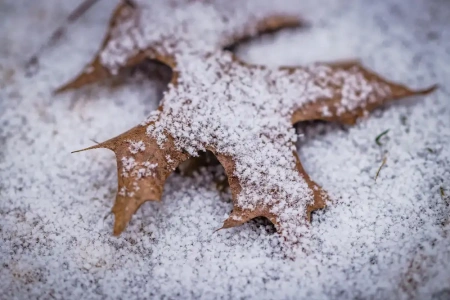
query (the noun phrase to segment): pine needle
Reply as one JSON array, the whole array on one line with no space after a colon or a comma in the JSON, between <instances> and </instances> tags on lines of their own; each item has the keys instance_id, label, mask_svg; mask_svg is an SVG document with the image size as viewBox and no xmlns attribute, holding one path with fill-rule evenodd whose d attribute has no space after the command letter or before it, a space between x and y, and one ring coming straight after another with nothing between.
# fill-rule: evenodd
<instances>
[{"instance_id":1,"label":"pine needle","mask_svg":"<svg viewBox=\"0 0 450 300\"><path fill-rule=\"evenodd\" d=\"M388 129L384 131L376 137L375 141L377 145L381 146L383 144L380 141L381 138L389 132L389 129Z\"/></svg>"}]
</instances>

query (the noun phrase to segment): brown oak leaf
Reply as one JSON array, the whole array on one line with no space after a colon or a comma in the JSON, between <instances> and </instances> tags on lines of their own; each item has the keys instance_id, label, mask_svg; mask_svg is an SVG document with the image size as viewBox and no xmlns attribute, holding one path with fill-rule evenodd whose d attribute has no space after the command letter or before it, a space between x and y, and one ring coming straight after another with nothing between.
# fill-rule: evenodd
<instances>
[{"instance_id":1,"label":"brown oak leaf","mask_svg":"<svg viewBox=\"0 0 450 300\"><path fill-rule=\"evenodd\" d=\"M325 207L328 197L325 191L309 177L303 168L295 149L296 135L292 125L297 122L309 120L321 120L352 124L386 102L405 97L430 93L435 87L419 90L412 90L403 85L388 81L355 61L331 63L318 63L307 66L270 68L251 64L241 61L225 48L242 40L265 32L301 25L301 21L293 10L291 1L229 0L191 1L187 0L167 1L141 1L134 3L122 1L113 14L105 40L95 58L78 77L60 88L58 92L78 88L113 76L122 70L136 65L149 58L165 64L173 70L172 79L157 111L153 112L146 121L117 137L87 149L106 148L116 152L118 172L118 194L112 211L115 216L114 235L120 234L141 204L148 201L161 199L165 180L183 161L209 150L222 165L227 176L233 200L233 210L221 228L235 227L259 216L267 217L285 238L291 241L297 241L311 216L312 211Z\"/></svg>"}]
</instances>

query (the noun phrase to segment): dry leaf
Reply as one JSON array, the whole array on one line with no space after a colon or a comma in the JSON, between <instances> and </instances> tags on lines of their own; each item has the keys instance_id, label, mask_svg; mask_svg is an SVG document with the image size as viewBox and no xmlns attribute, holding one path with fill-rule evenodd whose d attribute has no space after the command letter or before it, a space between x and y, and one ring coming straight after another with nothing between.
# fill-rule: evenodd
<instances>
[{"instance_id":1,"label":"dry leaf","mask_svg":"<svg viewBox=\"0 0 450 300\"><path fill-rule=\"evenodd\" d=\"M361 117L389 101L403 97L430 93L436 87L415 91L405 86L391 82L366 69L357 61L315 64L304 67L289 67L271 68L244 63L223 48L247 38L268 31L300 25L301 21L292 13L289 5L283 7L282 2L268 2L266 6L255 0L244 2L234 0L226 1L149 1L148 5L123 3L118 6L111 20L107 36L94 60L76 79L61 87L58 92L81 87L113 76L123 69L134 66L147 59L157 60L173 69L172 80L159 108L144 123L117 137L87 149L108 148L115 152L117 158L119 190L113 210L115 217L114 234L120 234L141 204L151 200L160 200L166 179L181 163L203 151L212 151L225 170L233 198L233 211L224 223L223 228L238 226L255 217L264 216L273 222L280 233L288 240L297 241L312 211L325 207L328 196L305 172L296 153L295 144L296 136L291 124L308 120L322 120L353 124ZM173 18L166 18L168 11Z\"/></svg>"}]
</instances>

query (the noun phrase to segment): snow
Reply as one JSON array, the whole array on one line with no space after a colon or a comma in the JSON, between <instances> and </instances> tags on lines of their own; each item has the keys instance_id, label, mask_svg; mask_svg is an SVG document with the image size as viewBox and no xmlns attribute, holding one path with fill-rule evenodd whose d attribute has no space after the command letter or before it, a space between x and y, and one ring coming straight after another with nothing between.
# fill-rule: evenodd
<instances>
[{"instance_id":1,"label":"snow","mask_svg":"<svg viewBox=\"0 0 450 300\"><path fill-rule=\"evenodd\" d=\"M254 216L264 216L274 221L278 231L287 240L297 242L306 226L307 206L315 203L313 187L297 168L297 158L293 155L297 138L292 123L293 115L320 100L332 110L331 117L339 118L360 109L367 115L367 106L396 96L388 83L376 76L372 79L358 64L348 68L317 63L295 68L272 68L244 64L227 51L220 50L235 37L256 33L258 23L275 15L282 15L301 20L293 11L292 6L299 7L295 1L287 0L269 3L256 0L248 0L244 6L241 1L220 1L202 2L180 1L176 4L167 1L145 2L135 6L139 9L123 8L104 49L99 54L102 63L114 75L132 58L142 51L155 51L157 56L170 56L176 76L176 82L171 83L163 97L160 109L149 117L152 121L147 124L145 142L158 144L160 152L169 138L174 139L175 147L196 157L200 151L211 150L217 155L225 155L233 160L233 173L227 173L239 180L238 187L232 185L234 208L230 219L244 222L249 219L248 212ZM125 202L133 203L136 192L125 193L126 189L150 182L145 177L165 172L164 162L154 173L145 172L135 161L148 158L150 154L136 156L137 151L130 149L129 157L122 157L122 177L129 178L128 185L120 190ZM325 117L318 112L310 119ZM160 15L168 15L169 10L172 17L168 19Z\"/></svg>"},{"instance_id":2,"label":"snow","mask_svg":"<svg viewBox=\"0 0 450 300\"><path fill-rule=\"evenodd\" d=\"M217 1L195 1L177 0L173 1L159 0L154 1L138 0L134 4L141 9L134 10L128 7L122 10L118 18L119 22L113 28L111 32L111 38L100 55L101 62L114 73L132 57L142 50L150 51L154 50L160 55L193 54L211 52L227 45L237 37L244 37L248 35L254 35L260 22L264 21L267 16L280 16L295 17L299 7L297 0L281 0L274 2L270 0L248 0L243 3L239 0Z\"/></svg>"},{"instance_id":3,"label":"snow","mask_svg":"<svg viewBox=\"0 0 450 300\"><path fill-rule=\"evenodd\" d=\"M113 154L105 149L75 154L69 152L91 145L91 139L102 141L117 135L141 122L159 104L161 85L137 75L125 85L113 88L103 85L58 96L50 94L53 89L74 76L92 56L99 44L114 3L103 0L69 31L68 37L42 57L40 71L34 78L25 78L21 67L24 61L77 3L49 1L37 4L23 0L3 2L0 7L0 61L0 269L0 291L5 298L93 298L234 298L265 299L334 298L448 299L450 292L450 239L448 223L450 196L450 92L445 85L450 78L450 41L448 32L450 8L446 2L418 0L413 5L404 1L303 1L301 11L312 27L301 30L291 30L264 37L238 48L238 55L245 60L270 65L293 65L358 57L368 66L388 78L418 87L440 84L439 90L430 96L413 99L387 106L353 127L319 123L302 124L297 127L299 155L309 175L337 200L327 209L314 215L312 224L301 240L302 249L294 259L285 257L280 240L266 221L256 220L237 228L215 232L232 208L229 194L220 194L206 171L191 178L174 175L167 182L161 203L145 203L120 238L111 236L112 217L108 215L116 192L117 174ZM374 177L385 156L386 162L375 183ZM374 139L388 129L380 146Z\"/></svg>"}]
</instances>

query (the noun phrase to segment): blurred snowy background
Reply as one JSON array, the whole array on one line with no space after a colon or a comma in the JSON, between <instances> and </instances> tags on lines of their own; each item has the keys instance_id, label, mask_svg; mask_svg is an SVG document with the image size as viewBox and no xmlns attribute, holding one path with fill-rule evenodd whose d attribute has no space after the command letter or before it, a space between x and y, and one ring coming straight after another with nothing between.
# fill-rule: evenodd
<instances>
[{"instance_id":1,"label":"blurred snowy background","mask_svg":"<svg viewBox=\"0 0 450 300\"><path fill-rule=\"evenodd\" d=\"M268 224L256 221L237 228L214 233L231 209L229 195L219 195L207 171L189 179L174 175L168 182L162 202L143 205L124 234L117 238L112 236L112 217L108 215L116 190L116 172L113 154L104 149L74 155L69 152L112 137L134 126L158 105L164 82L146 79L145 74L134 74L123 84L102 84L57 96L51 95L54 89L77 74L98 49L110 15L117 1L101 0L68 29L67 35L40 56L40 68L32 78L24 75L24 64L81 1L33 0L2 0L0 6L0 293L4 299L117 299L168 298L323 299L450 299L450 235L448 221L450 214L450 91L450 2L442 0L343 1L333 0L299 0L310 27L285 31L255 39L237 49L238 55L251 62L273 65L297 65L311 62L358 58L366 65L388 78L421 88L438 82L441 88L430 96L407 100L380 110L353 128L321 123L300 124L297 129L303 136L298 145L300 157L312 178L326 189L336 201L329 208L316 214L304 249L295 260L283 259L280 243ZM389 129L381 147L374 142L376 136ZM374 178L384 156L387 162L375 183Z\"/></svg>"}]
</instances>

